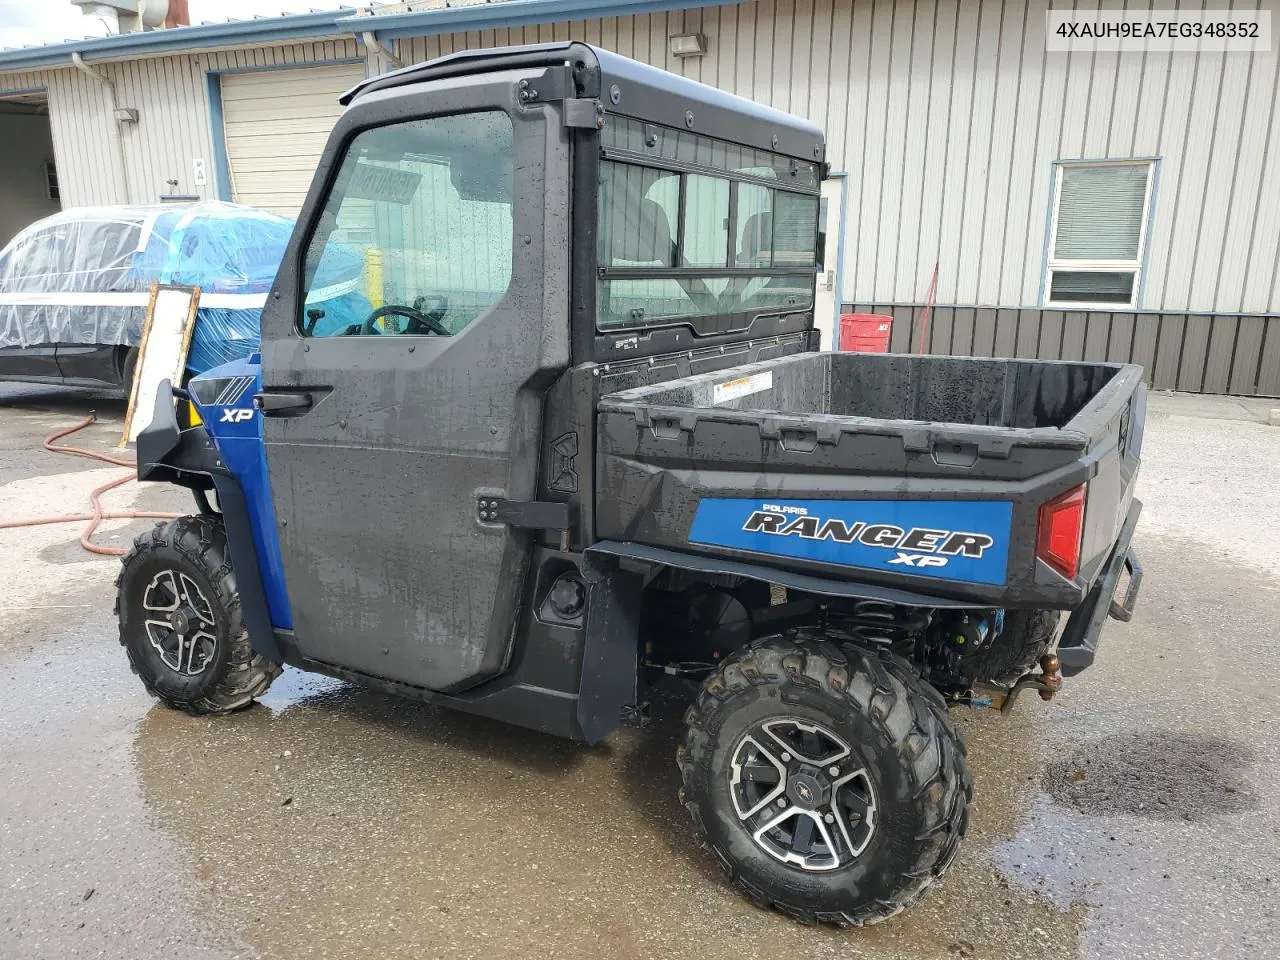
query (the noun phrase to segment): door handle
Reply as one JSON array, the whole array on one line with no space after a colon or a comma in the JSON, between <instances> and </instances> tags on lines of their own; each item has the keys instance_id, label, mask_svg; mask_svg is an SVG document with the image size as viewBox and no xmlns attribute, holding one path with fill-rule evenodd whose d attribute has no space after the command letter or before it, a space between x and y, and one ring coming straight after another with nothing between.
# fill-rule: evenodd
<instances>
[{"instance_id":1,"label":"door handle","mask_svg":"<svg viewBox=\"0 0 1280 960\"><path fill-rule=\"evenodd\" d=\"M253 406L262 412L264 416L281 415L296 415L309 410L314 403L314 399L311 393L303 392L264 392L255 393L253 400Z\"/></svg>"}]
</instances>

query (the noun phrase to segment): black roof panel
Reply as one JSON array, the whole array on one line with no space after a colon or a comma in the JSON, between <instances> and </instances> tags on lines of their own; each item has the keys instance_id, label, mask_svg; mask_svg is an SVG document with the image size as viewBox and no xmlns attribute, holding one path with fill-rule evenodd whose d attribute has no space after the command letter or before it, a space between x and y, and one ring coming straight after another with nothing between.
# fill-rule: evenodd
<instances>
[{"instance_id":1,"label":"black roof panel","mask_svg":"<svg viewBox=\"0 0 1280 960\"><path fill-rule=\"evenodd\" d=\"M578 96L598 97L608 111L811 161L823 161L826 147L821 129L808 121L716 88L582 42L560 42L520 46L469 50L406 67L363 81L339 99L347 105L370 92L464 75L521 68L551 68L582 65L573 73Z\"/></svg>"}]
</instances>

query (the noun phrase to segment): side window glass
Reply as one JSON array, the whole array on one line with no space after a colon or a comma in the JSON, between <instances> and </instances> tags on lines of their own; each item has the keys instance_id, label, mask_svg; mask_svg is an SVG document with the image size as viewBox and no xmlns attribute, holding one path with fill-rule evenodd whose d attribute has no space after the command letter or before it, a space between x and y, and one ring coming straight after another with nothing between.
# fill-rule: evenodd
<instances>
[{"instance_id":1,"label":"side window glass","mask_svg":"<svg viewBox=\"0 0 1280 960\"><path fill-rule=\"evenodd\" d=\"M738 186L737 220L740 235L737 239L735 267L768 267L772 265L772 252L774 191L766 187L741 182Z\"/></svg>"},{"instance_id":2,"label":"side window glass","mask_svg":"<svg viewBox=\"0 0 1280 960\"><path fill-rule=\"evenodd\" d=\"M680 178L676 173L631 165L604 163L601 170L600 209L600 240L599 261L601 266L675 266L675 226L678 221Z\"/></svg>"},{"instance_id":3,"label":"side window glass","mask_svg":"<svg viewBox=\"0 0 1280 960\"><path fill-rule=\"evenodd\" d=\"M816 266L818 234L815 225L819 220L819 197L778 191L774 200L775 208L773 238L774 267L811 266Z\"/></svg>"},{"instance_id":4,"label":"side window glass","mask_svg":"<svg viewBox=\"0 0 1280 960\"><path fill-rule=\"evenodd\" d=\"M297 325L303 336L456 335L503 298L511 281L514 232L512 213L513 171L513 125L505 112L483 112L411 121L365 130L352 140L307 250L303 274L304 302Z\"/></svg>"},{"instance_id":5,"label":"side window glass","mask_svg":"<svg viewBox=\"0 0 1280 960\"><path fill-rule=\"evenodd\" d=\"M727 267L728 228L730 184L728 180L700 175L689 175L686 182L686 199L684 215L684 245L682 266Z\"/></svg>"}]
</instances>

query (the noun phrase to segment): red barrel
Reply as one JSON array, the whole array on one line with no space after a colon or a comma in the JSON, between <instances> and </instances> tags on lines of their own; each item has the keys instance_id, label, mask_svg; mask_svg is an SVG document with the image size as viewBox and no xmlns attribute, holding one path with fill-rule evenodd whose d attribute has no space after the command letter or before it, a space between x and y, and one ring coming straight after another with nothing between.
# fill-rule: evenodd
<instances>
[{"instance_id":1,"label":"red barrel","mask_svg":"<svg viewBox=\"0 0 1280 960\"><path fill-rule=\"evenodd\" d=\"M893 317L885 315L865 314L842 314L839 345L840 351L857 352L888 352L889 348Z\"/></svg>"}]
</instances>

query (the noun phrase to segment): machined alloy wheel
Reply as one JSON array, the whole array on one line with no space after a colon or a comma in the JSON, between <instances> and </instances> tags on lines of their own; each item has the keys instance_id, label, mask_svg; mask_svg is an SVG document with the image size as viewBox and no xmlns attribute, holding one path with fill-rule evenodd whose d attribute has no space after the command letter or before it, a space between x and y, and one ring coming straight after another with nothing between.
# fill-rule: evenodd
<instances>
[{"instance_id":1,"label":"machined alloy wheel","mask_svg":"<svg viewBox=\"0 0 1280 960\"><path fill-rule=\"evenodd\" d=\"M750 900L808 923L865 924L884 920L920 899L953 861L966 828L972 784L965 762L963 744L949 719L945 702L910 663L885 650L832 642L816 629L809 633L763 637L731 653L704 682L695 704L685 714L686 738L677 756L682 778L681 798L697 831L731 881Z\"/></svg>"},{"instance_id":2,"label":"machined alloy wheel","mask_svg":"<svg viewBox=\"0 0 1280 960\"><path fill-rule=\"evenodd\" d=\"M875 828L876 805L874 789L868 773L845 740L825 726L789 716L756 724L741 740L730 761L730 793L735 811L755 841L766 853L782 862L809 871L832 871L849 863L866 849Z\"/></svg>"},{"instance_id":3,"label":"machined alloy wheel","mask_svg":"<svg viewBox=\"0 0 1280 960\"><path fill-rule=\"evenodd\" d=\"M191 577L171 569L161 571L152 578L144 593L142 604L146 617L144 624L148 639L164 664L175 672L187 676L195 676L203 672L213 659L217 644L217 627L211 604Z\"/></svg>"},{"instance_id":4,"label":"machined alloy wheel","mask_svg":"<svg viewBox=\"0 0 1280 960\"><path fill-rule=\"evenodd\" d=\"M241 602L222 519L212 515L194 515L171 520L138 537L123 560L117 582L117 610L120 639L132 667L148 691L169 706L194 714L219 714L245 708L264 692L282 668L254 650L241 611Z\"/></svg>"}]
</instances>

